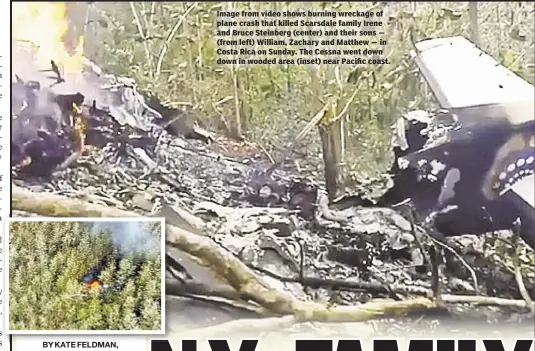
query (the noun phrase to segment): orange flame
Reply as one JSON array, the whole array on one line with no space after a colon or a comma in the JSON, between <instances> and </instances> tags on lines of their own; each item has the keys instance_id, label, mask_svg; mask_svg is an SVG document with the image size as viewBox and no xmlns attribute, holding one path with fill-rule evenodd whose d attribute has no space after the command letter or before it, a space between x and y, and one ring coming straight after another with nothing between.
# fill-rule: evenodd
<instances>
[{"instance_id":1,"label":"orange flame","mask_svg":"<svg viewBox=\"0 0 535 351\"><path fill-rule=\"evenodd\" d=\"M84 289L86 292L95 293L99 293L102 289L102 282L98 280L95 280L90 282L85 285Z\"/></svg>"},{"instance_id":2,"label":"orange flame","mask_svg":"<svg viewBox=\"0 0 535 351\"><path fill-rule=\"evenodd\" d=\"M64 39L69 28L69 22L67 18L66 5L64 2L12 2L12 32L13 40L21 43L25 42L33 45L35 49L35 58L39 66L50 68L50 60L54 60L63 71L64 76L74 75L80 73L83 67L84 42L83 37L79 38L77 47L72 55L67 51L64 44Z\"/></svg>"},{"instance_id":3,"label":"orange flame","mask_svg":"<svg viewBox=\"0 0 535 351\"><path fill-rule=\"evenodd\" d=\"M83 154L86 150L86 146L85 139L86 141L87 122L83 116L83 112L82 108L73 103L73 114L70 115L71 120L71 124L74 128L77 141L77 150Z\"/></svg>"}]
</instances>

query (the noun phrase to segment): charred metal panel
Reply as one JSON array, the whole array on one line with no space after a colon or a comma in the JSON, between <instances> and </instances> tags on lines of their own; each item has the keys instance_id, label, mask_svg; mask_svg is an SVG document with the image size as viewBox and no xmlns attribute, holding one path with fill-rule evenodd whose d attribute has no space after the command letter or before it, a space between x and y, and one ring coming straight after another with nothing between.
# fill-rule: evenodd
<instances>
[{"instance_id":1,"label":"charred metal panel","mask_svg":"<svg viewBox=\"0 0 535 351\"><path fill-rule=\"evenodd\" d=\"M407 144L406 152L396 154L396 163L393 168L396 174L394 187L384 197L388 202L401 201L410 197L421 216L436 215L434 222L436 228L445 235L478 234L492 230L509 229L516 218L521 217L523 237L532 247L534 234L526 229L535 227L534 217L535 187L531 177L534 171L535 141L535 122L534 87L501 65L463 37L455 37L423 41L416 44L417 51L412 53L423 76L431 88L441 109L441 115L431 119L423 129L420 122L405 124L407 130L396 135L406 135L408 139L398 145ZM421 144L422 137L426 139L425 146L416 148L411 146ZM404 116L405 120L411 121L410 116ZM413 136L416 129L418 136Z\"/></svg>"}]
</instances>

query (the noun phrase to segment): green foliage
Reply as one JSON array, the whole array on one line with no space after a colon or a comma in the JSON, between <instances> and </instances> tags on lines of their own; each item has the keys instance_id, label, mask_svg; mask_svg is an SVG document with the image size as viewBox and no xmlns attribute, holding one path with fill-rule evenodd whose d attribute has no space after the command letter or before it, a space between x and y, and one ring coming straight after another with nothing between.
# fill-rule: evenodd
<instances>
[{"instance_id":1,"label":"green foliage","mask_svg":"<svg viewBox=\"0 0 535 351\"><path fill-rule=\"evenodd\" d=\"M203 125L234 136L238 109L242 135L261 144L276 157L284 154L297 134L323 106L327 99L335 100L339 113L357 89L356 95L344 115L345 147L344 161L348 172L364 175L378 175L390 164L388 126L407 110L425 108L431 100L425 84L421 81L409 56L411 40L460 35L470 37L470 16L467 2L444 2L432 3L410 2L391 3L379 2L325 2L321 3L261 2L256 3L232 2L175 3L159 2L134 2L130 3L95 3L88 11L88 18L94 18L86 31L88 45L94 43L88 53L99 65L113 73L131 76L139 82L143 90L150 91L169 103L182 108ZM214 33L217 10L330 10L383 9L385 14L383 38L389 42L382 48L392 64L382 66L366 65L355 67L321 66L316 76L308 66L269 66L233 67L217 66ZM534 5L527 2L478 2L479 46L531 83L534 77ZM317 159L316 170L321 170L320 145L318 133L311 133L303 143L310 159ZM175 36L170 35L178 24ZM235 90L235 80L240 82Z\"/></svg>"},{"instance_id":2,"label":"green foliage","mask_svg":"<svg viewBox=\"0 0 535 351\"><path fill-rule=\"evenodd\" d=\"M9 275L10 328L14 330L159 330L161 325L161 253L156 251L131 254L120 257L118 268L115 264L116 258L122 247L115 247L108 232L94 233L85 222L11 222L10 229L9 256L10 254ZM81 279L90 269L102 263L103 259L107 262L100 274L100 278L104 285L113 288L100 290L87 290ZM149 223L147 229L155 235L160 236L159 224Z\"/></svg>"}]
</instances>

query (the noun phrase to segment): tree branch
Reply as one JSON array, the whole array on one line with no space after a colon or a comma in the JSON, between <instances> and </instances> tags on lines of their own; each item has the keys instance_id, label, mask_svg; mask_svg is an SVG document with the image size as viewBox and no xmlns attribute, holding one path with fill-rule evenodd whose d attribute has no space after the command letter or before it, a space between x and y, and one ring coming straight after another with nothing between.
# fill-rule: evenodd
<instances>
[{"instance_id":1,"label":"tree branch","mask_svg":"<svg viewBox=\"0 0 535 351\"><path fill-rule=\"evenodd\" d=\"M436 308L438 304L426 298L417 298L404 301L373 303L356 306L339 306L331 307L316 303L303 302L270 286L253 272L242 262L229 252L222 249L208 238L197 235L172 225L166 225L166 243L199 258L199 261L222 277L244 298L255 302L273 313L283 315L290 314L300 321L309 321L313 320L335 322L361 321L388 315L402 315L410 312L421 311ZM35 213L42 216L63 217L140 217L135 213L116 209L101 205L92 204L78 199L73 199L49 193L35 193L15 186L12 190L12 209Z\"/></svg>"},{"instance_id":2,"label":"tree branch","mask_svg":"<svg viewBox=\"0 0 535 351\"><path fill-rule=\"evenodd\" d=\"M198 3L195 3L190 6L180 18L172 29L167 37L166 42L164 43L159 55L156 67L156 71L154 76L157 80L161 73L162 63L163 65L163 60L170 44L186 17L197 7Z\"/></svg>"},{"instance_id":3,"label":"tree branch","mask_svg":"<svg viewBox=\"0 0 535 351\"><path fill-rule=\"evenodd\" d=\"M149 70L149 75L152 79L152 56L147 44L146 36L144 33L138 13L133 2L129 2L130 7L135 20L135 22L142 40L145 53Z\"/></svg>"}]
</instances>

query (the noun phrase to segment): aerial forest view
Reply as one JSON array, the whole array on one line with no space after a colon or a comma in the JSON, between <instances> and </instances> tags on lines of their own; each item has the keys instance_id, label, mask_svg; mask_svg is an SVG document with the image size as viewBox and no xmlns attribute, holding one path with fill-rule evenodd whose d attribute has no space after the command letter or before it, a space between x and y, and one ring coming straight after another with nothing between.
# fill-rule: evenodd
<instances>
[{"instance_id":1,"label":"aerial forest view","mask_svg":"<svg viewBox=\"0 0 535 351\"><path fill-rule=\"evenodd\" d=\"M14 216L79 217L164 217L166 222L165 282L167 334L190 329L210 330L209 337L226 337L236 331L244 337L314 329L345 338L344 325L366 334L405 335L472 332L477 326L501 334L533 335L535 289L535 206L534 202L535 120L533 115L535 72L535 5L531 2L129 2L13 2L12 41L12 207ZM49 223L52 242L40 230L11 234L14 261L10 264L11 320L16 329L158 329L160 311L154 302L160 290L156 260L143 264L127 256L115 263L118 254L105 236L87 236L75 231L64 237ZM312 35L298 38L282 35L272 42L244 35L251 49L311 51L308 64L245 64L222 59L220 38L241 12L302 13L313 19L288 27L307 33L331 30L317 14L336 22L340 12L352 15L344 20L362 24L351 38L334 49L364 50L364 40L374 55L363 54L348 61L311 61L321 55L300 46L320 40ZM100 293L88 288L79 279L106 256ZM227 41L224 48L230 52L246 47L242 41ZM252 30L253 21L234 26L242 31ZM367 13L381 14L365 22ZM34 224L17 224L20 230Z\"/></svg>"},{"instance_id":2,"label":"aerial forest view","mask_svg":"<svg viewBox=\"0 0 535 351\"><path fill-rule=\"evenodd\" d=\"M18 221L14 219L9 225L9 327L11 331L37 330L120 331L143 330L160 331L162 323L162 309L161 222L84 222L62 221Z\"/></svg>"}]
</instances>

